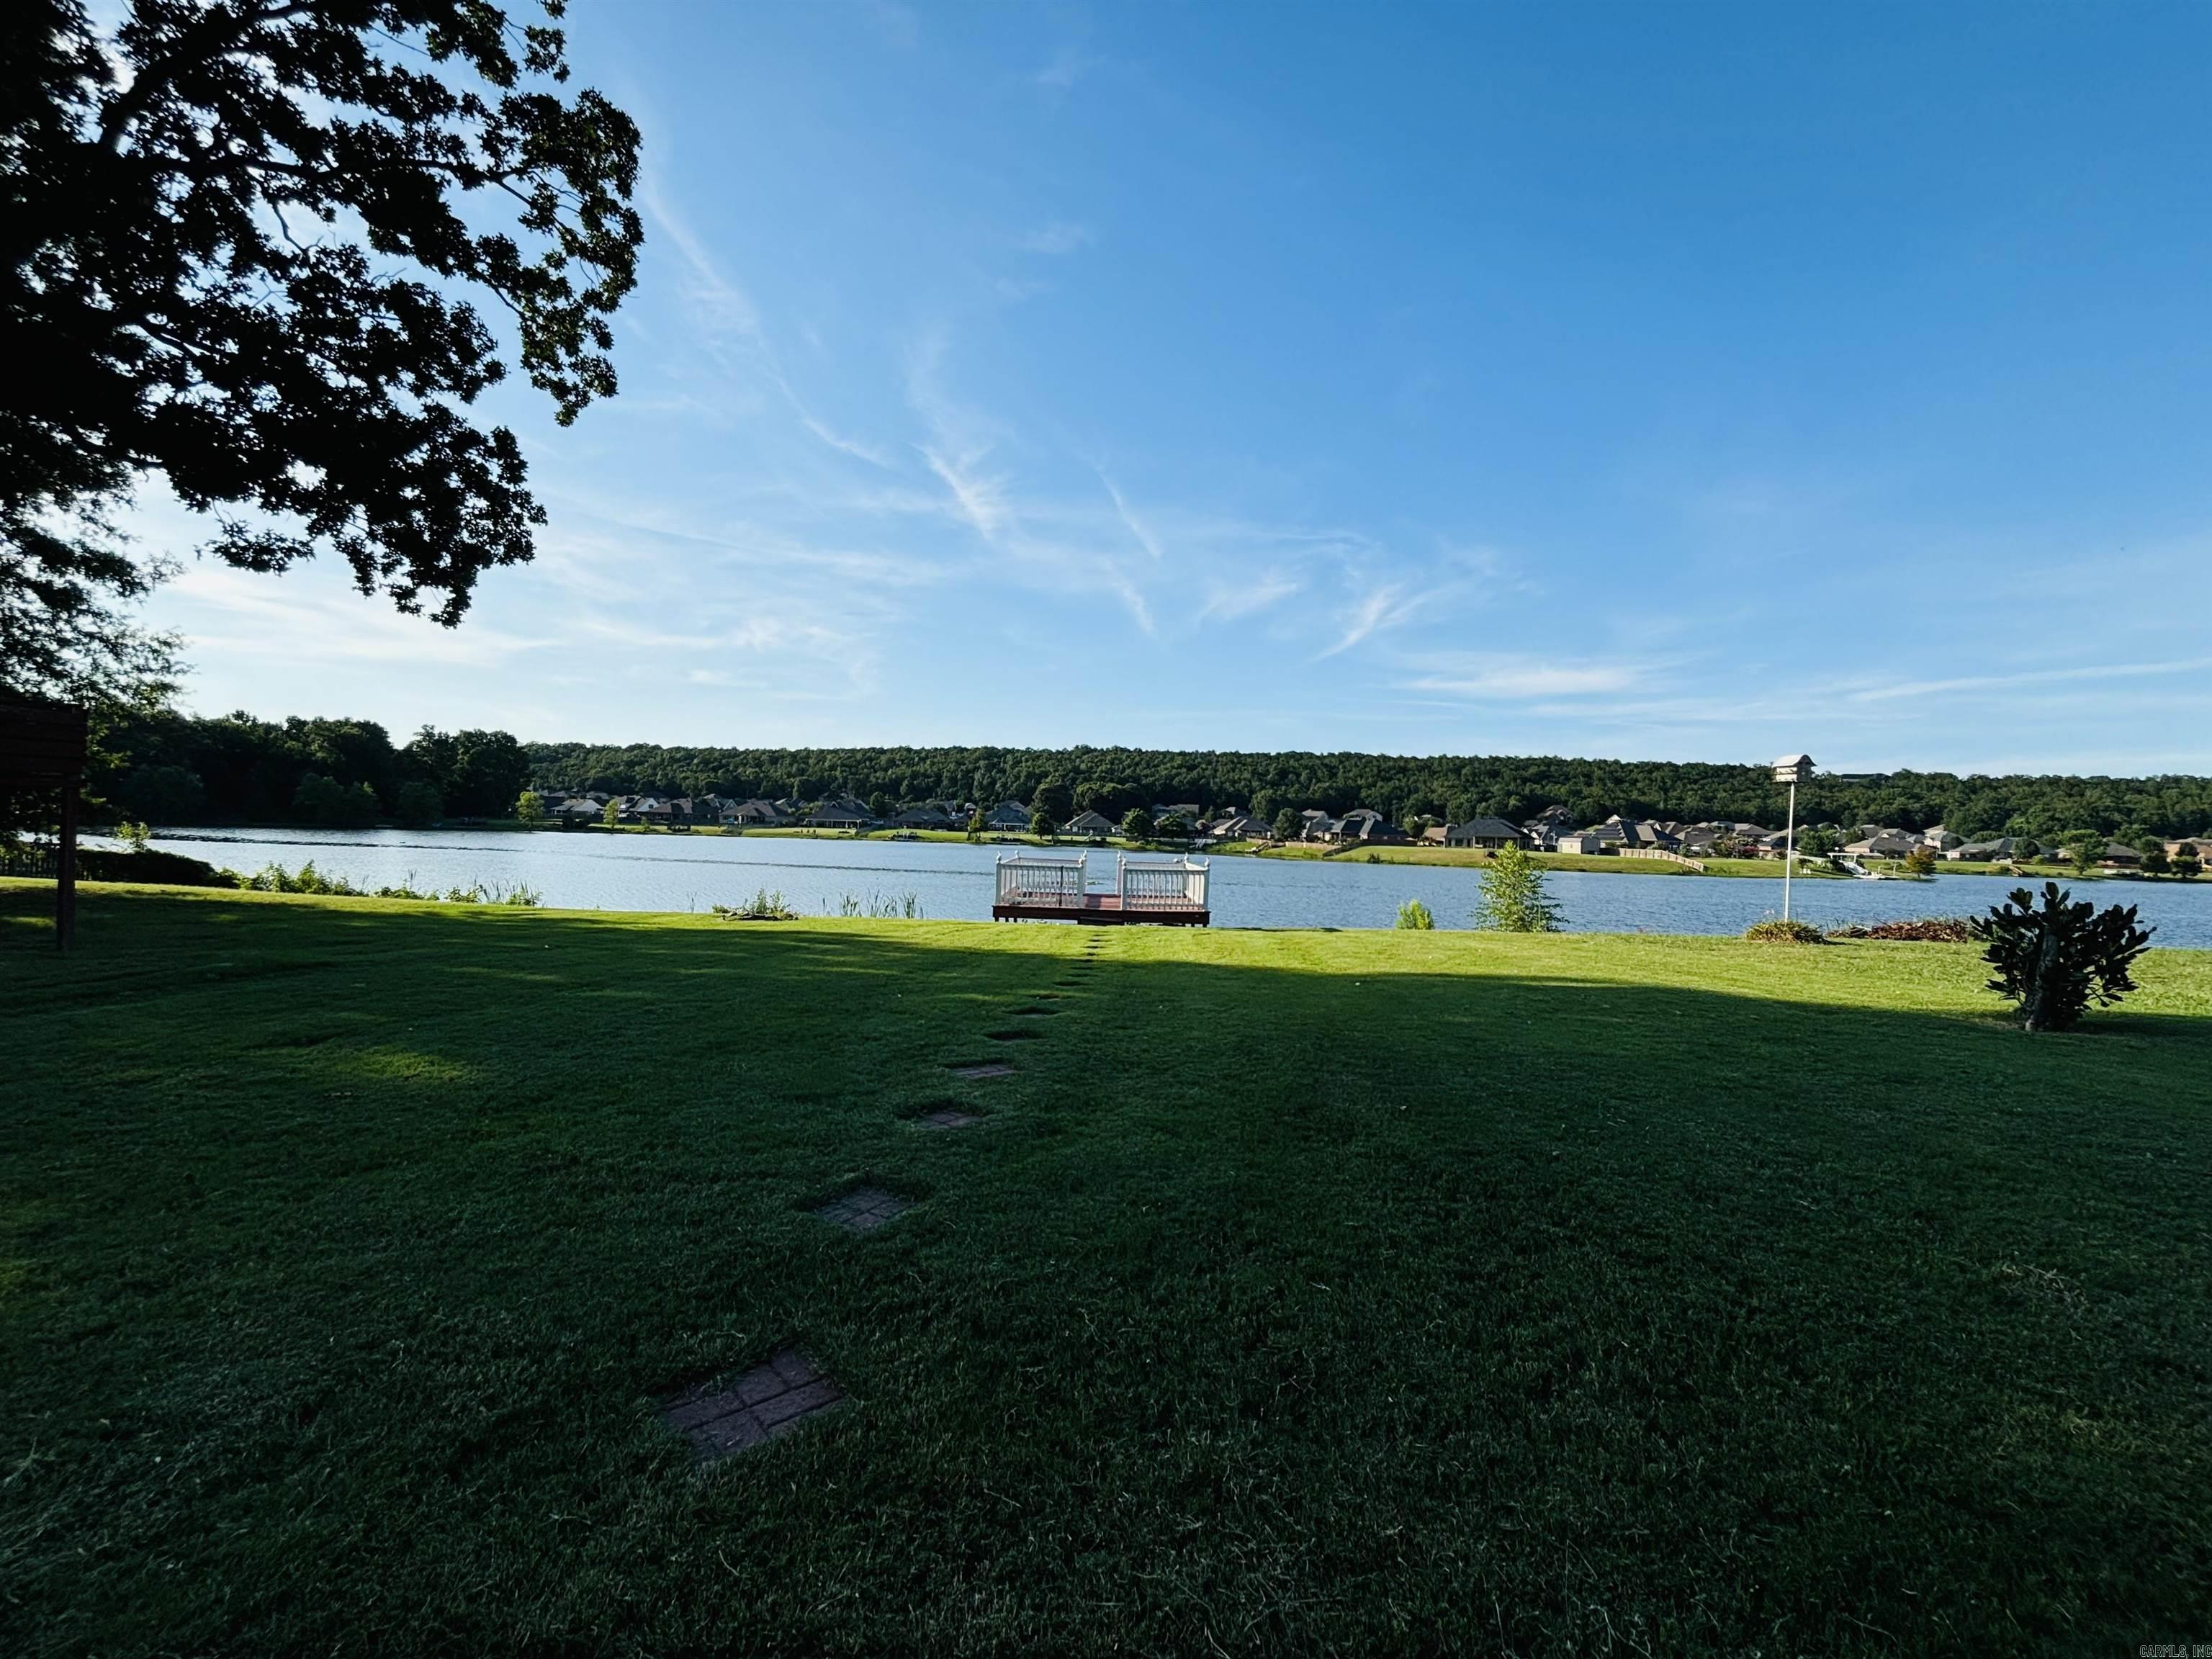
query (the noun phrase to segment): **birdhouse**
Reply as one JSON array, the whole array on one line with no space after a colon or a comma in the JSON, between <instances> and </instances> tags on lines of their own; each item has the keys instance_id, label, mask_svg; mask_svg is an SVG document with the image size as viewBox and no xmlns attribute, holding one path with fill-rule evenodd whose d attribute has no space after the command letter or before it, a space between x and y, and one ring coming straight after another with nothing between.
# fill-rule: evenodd
<instances>
[{"instance_id":1,"label":"birdhouse","mask_svg":"<svg viewBox=\"0 0 2212 1659\"><path fill-rule=\"evenodd\" d=\"M1810 781L1814 764L1810 755L1799 755L1780 757L1774 763L1773 780L1780 783L1795 783Z\"/></svg>"}]
</instances>

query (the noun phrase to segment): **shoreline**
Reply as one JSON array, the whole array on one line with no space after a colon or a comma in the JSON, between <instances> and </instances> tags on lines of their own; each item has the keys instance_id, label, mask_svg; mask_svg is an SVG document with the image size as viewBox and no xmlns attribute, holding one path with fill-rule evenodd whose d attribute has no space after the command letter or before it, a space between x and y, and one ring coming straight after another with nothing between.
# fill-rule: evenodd
<instances>
[{"instance_id":1,"label":"shoreline","mask_svg":"<svg viewBox=\"0 0 2212 1659\"><path fill-rule=\"evenodd\" d=\"M625 927L672 927L742 933L784 929L848 929L862 933L902 928L973 931L979 940L1005 939L1008 924L971 917L933 916L910 918L798 914L771 919L744 920L673 909L614 909L572 906L508 906L492 902L457 901L422 895L405 898L368 893L300 893L175 884L154 880L80 880L78 891L91 896L331 908L359 907L433 916L488 913L524 926L532 921L581 921ZM1360 938L1368 936L1554 942L1566 948L1580 948L1581 942L1630 940L1661 944L1741 945L1756 952L1844 948L1929 953L1972 950L1968 942L1875 939L1828 936L1820 945L1798 947L1745 939L1740 933L1675 932L1639 928L1568 928L1532 935L1473 927L1453 927L1410 933L1388 927L1212 925L1204 928L1139 931L1233 936ZM0 895L51 889L52 878L0 875ZM2154 945L2153 953L2212 958L2212 945ZM1031 923L1029 927L1059 927L1069 924Z\"/></svg>"},{"instance_id":2,"label":"shoreline","mask_svg":"<svg viewBox=\"0 0 2212 1659\"><path fill-rule=\"evenodd\" d=\"M1486 851L1411 844L1337 848L1300 843L1285 845L1229 842L1195 849L1170 843L1132 847L1116 841L1045 840L1031 836L991 831L974 842L962 830L869 831L816 830L796 827L730 830L716 825L678 829L649 825L551 827L524 824L518 820L490 820L474 823L408 826L383 823L361 827L361 832L416 830L501 835L584 835L963 844L1073 854L1097 851L1158 856L1245 858L1284 862L1382 864L1480 871L1492 860ZM1540 870L1629 876L1780 881L1779 860L1705 860L1703 872L1651 858L1531 853L1530 860ZM1995 877L2033 883L2045 880L2166 884L2180 880L2116 871L2079 872L2061 866L2021 871L1995 864L1946 864L1924 878L1883 869L1872 879L1930 884L1946 876ZM155 842L220 844L238 836L276 838L304 830L344 834L309 824L191 825L153 832ZM1813 872L1800 866L1795 879L1821 884L1869 879L1829 871ZM112 836L112 829L86 832Z\"/></svg>"}]
</instances>

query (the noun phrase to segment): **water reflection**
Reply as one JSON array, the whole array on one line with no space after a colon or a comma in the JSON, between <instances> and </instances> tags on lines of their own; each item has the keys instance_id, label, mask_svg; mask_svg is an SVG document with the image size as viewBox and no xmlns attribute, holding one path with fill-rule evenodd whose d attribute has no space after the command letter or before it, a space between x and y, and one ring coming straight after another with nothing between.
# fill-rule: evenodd
<instances>
[{"instance_id":1,"label":"water reflection","mask_svg":"<svg viewBox=\"0 0 2212 1659\"><path fill-rule=\"evenodd\" d=\"M738 903L765 886L801 914L836 915L845 900L899 899L911 892L930 918L988 920L998 846L830 837L603 835L591 832L200 830L163 831L158 844L239 870L307 862L363 886L405 884L420 888L526 884L557 908L705 912L716 903ZM1465 868L1228 857L1212 860L1212 908L1218 927L1375 928L1390 927L1403 900L1421 899L1443 928L1470 927L1478 877ZM1554 871L1549 883L1574 931L1733 933L1780 909L1779 881ZM1943 874L1932 883L1806 880L1794 884L1793 912L1821 927L1930 915L1969 915L2002 899L2011 878ZM2136 904L2165 946L2212 949L2212 879L2191 884L2114 881L2084 885L2100 898Z\"/></svg>"}]
</instances>

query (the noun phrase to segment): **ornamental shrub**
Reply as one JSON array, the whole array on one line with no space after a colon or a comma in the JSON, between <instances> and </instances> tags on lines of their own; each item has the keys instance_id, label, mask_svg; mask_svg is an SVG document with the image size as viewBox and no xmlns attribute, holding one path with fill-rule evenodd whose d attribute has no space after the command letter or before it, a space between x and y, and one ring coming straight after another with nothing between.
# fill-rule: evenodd
<instances>
[{"instance_id":1,"label":"ornamental shrub","mask_svg":"<svg viewBox=\"0 0 2212 1659\"><path fill-rule=\"evenodd\" d=\"M2100 912L2089 901L2075 902L2053 882L2045 882L2039 906L2029 889L2021 888L1972 924L1973 938L1985 945L1984 957L1996 971L1988 987L2016 1003L2018 1022L2028 1031L2063 1030L2073 1028L2093 1003L2111 1006L2136 988L2129 970L2148 945L2152 930L2138 926L2136 906L2111 906Z\"/></svg>"}]
</instances>

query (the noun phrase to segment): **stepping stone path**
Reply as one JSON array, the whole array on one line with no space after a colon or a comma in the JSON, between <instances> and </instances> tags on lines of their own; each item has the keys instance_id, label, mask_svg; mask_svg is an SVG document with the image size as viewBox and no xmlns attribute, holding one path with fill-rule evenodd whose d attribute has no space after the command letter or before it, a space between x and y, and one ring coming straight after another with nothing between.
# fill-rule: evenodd
<instances>
[{"instance_id":1,"label":"stepping stone path","mask_svg":"<svg viewBox=\"0 0 2212 1659\"><path fill-rule=\"evenodd\" d=\"M1007 1064L994 1062L953 1066L950 1068L955 1075L963 1079L973 1079L1012 1075L1016 1068Z\"/></svg>"},{"instance_id":2,"label":"stepping stone path","mask_svg":"<svg viewBox=\"0 0 2212 1659\"><path fill-rule=\"evenodd\" d=\"M854 1232L872 1231L911 1206L910 1201L880 1188L865 1186L855 1188L813 1210L816 1217Z\"/></svg>"},{"instance_id":3,"label":"stepping stone path","mask_svg":"<svg viewBox=\"0 0 2212 1659\"><path fill-rule=\"evenodd\" d=\"M663 1423L686 1437L698 1462L709 1462L790 1431L805 1419L830 1409L847 1398L842 1390L795 1350L786 1349L742 1376L727 1389L710 1392L704 1384L688 1391L662 1410Z\"/></svg>"},{"instance_id":4,"label":"stepping stone path","mask_svg":"<svg viewBox=\"0 0 2212 1659\"><path fill-rule=\"evenodd\" d=\"M923 1113L916 1121L921 1127L932 1129L955 1129L966 1127L980 1121L980 1116L951 1107L943 1107Z\"/></svg>"}]
</instances>

